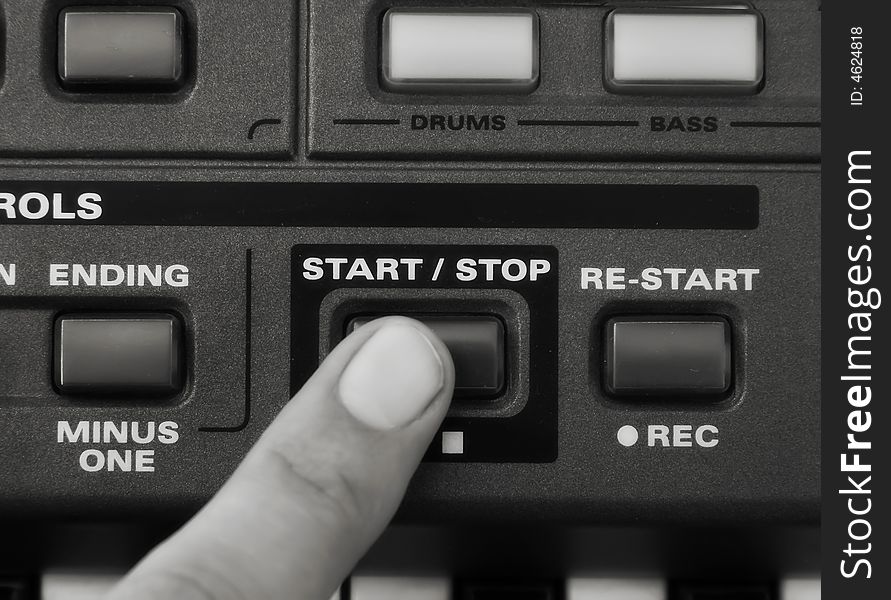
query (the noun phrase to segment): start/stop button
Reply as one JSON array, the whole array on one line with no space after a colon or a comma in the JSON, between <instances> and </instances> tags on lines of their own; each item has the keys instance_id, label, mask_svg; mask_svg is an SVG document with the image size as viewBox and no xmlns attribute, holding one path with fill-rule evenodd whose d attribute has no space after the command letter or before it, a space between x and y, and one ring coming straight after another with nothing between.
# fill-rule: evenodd
<instances>
[{"instance_id":1,"label":"start/stop button","mask_svg":"<svg viewBox=\"0 0 891 600\"><path fill-rule=\"evenodd\" d=\"M417 319L432 330L443 342L451 354L455 367L455 397L469 399L490 399L501 395L505 386L505 329L501 319L493 315L418 315L404 315ZM353 317L347 324L347 333L368 322L381 315Z\"/></svg>"}]
</instances>

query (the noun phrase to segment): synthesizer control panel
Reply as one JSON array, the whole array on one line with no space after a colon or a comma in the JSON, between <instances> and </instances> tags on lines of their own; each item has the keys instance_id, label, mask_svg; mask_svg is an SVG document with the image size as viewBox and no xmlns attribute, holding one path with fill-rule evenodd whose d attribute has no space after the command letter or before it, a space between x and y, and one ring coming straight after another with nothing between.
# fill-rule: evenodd
<instances>
[{"instance_id":1,"label":"synthesizer control panel","mask_svg":"<svg viewBox=\"0 0 891 600\"><path fill-rule=\"evenodd\" d=\"M5 519L151 519L187 517L216 491L264 429L335 344L356 327L380 315L410 315L425 321L446 341L457 366L455 399L409 490L396 521L419 524L518 519L591 525L817 527L820 501L820 6L812 0L756 0L750 3L482 1L433 4L406 0L269 0L255 5L221 0L0 0L0 514Z\"/></svg>"}]
</instances>

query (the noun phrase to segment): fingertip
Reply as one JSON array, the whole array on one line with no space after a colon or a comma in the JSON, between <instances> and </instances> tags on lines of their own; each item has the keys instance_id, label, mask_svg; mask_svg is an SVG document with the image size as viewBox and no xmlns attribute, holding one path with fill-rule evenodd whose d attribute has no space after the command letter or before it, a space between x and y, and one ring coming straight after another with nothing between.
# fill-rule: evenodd
<instances>
[{"instance_id":1,"label":"fingertip","mask_svg":"<svg viewBox=\"0 0 891 600\"><path fill-rule=\"evenodd\" d=\"M400 326L412 328L421 333L425 339L429 342L437 354L443 366L444 374L446 378L445 384L453 383L454 375L454 364L450 352L444 343L433 330L421 321L405 315L389 315L376 318L363 325L359 326L350 336L361 336L366 340L376 333L379 329Z\"/></svg>"},{"instance_id":2,"label":"fingertip","mask_svg":"<svg viewBox=\"0 0 891 600\"><path fill-rule=\"evenodd\" d=\"M453 365L448 351L436 335L420 322L406 317L386 317L377 322L372 322L375 326L346 366L337 383L336 396L351 415L365 425L378 430L389 430L406 426L426 412L429 407L446 395L451 396L453 381Z\"/></svg>"}]
</instances>

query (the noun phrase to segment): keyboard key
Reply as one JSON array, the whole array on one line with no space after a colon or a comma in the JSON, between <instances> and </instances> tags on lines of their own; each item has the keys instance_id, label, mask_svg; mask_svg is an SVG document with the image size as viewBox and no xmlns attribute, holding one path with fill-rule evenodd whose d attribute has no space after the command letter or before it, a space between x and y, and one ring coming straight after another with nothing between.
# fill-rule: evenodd
<instances>
[{"instance_id":1,"label":"keyboard key","mask_svg":"<svg viewBox=\"0 0 891 600\"><path fill-rule=\"evenodd\" d=\"M30 600L35 597L37 592L30 579L23 577L12 577L0 575L0 600Z\"/></svg>"},{"instance_id":2,"label":"keyboard key","mask_svg":"<svg viewBox=\"0 0 891 600\"><path fill-rule=\"evenodd\" d=\"M509 583L462 582L456 595L456 600L557 600L562 597L556 583L549 582Z\"/></svg>"},{"instance_id":3,"label":"keyboard key","mask_svg":"<svg viewBox=\"0 0 891 600\"><path fill-rule=\"evenodd\" d=\"M538 25L535 13L528 11L479 11L404 9L390 9L383 18L383 37L382 74L384 86L395 91L416 91L461 93L473 91L529 92L536 86L538 78Z\"/></svg>"},{"instance_id":4,"label":"keyboard key","mask_svg":"<svg viewBox=\"0 0 891 600\"><path fill-rule=\"evenodd\" d=\"M668 600L667 581L659 578L638 577L632 578L612 578L600 577L596 578L578 577L570 577L566 583L566 600Z\"/></svg>"},{"instance_id":5,"label":"keyboard key","mask_svg":"<svg viewBox=\"0 0 891 600\"><path fill-rule=\"evenodd\" d=\"M679 600L778 600L773 590L774 586L769 584L676 584L673 597Z\"/></svg>"},{"instance_id":6,"label":"keyboard key","mask_svg":"<svg viewBox=\"0 0 891 600\"><path fill-rule=\"evenodd\" d=\"M611 12L607 20L606 84L612 92L671 93L723 92L730 93L756 93L763 77L763 27L761 15L753 10L727 9L619 9Z\"/></svg>"},{"instance_id":7,"label":"keyboard key","mask_svg":"<svg viewBox=\"0 0 891 600\"><path fill-rule=\"evenodd\" d=\"M351 577L349 586L350 594L346 600L452 600L452 589L450 579L445 577L379 576L357 576Z\"/></svg>"},{"instance_id":8,"label":"keyboard key","mask_svg":"<svg viewBox=\"0 0 891 600\"><path fill-rule=\"evenodd\" d=\"M120 582L124 574L116 572L98 572L83 568L85 569L53 570L42 573L40 581L40 600L93 600L104 597Z\"/></svg>"},{"instance_id":9,"label":"keyboard key","mask_svg":"<svg viewBox=\"0 0 891 600\"><path fill-rule=\"evenodd\" d=\"M798 576L785 578L780 582L780 587L779 600L821 600L821 580L818 574L807 577Z\"/></svg>"},{"instance_id":10,"label":"keyboard key","mask_svg":"<svg viewBox=\"0 0 891 600\"><path fill-rule=\"evenodd\" d=\"M59 76L63 84L135 86L139 85L174 86L182 80L184 71L183 40L183 22L181 14L175 8L142 7L121 9L99 8L69 8L62 11L59 21Z\"/></svg>"}]
</instances>

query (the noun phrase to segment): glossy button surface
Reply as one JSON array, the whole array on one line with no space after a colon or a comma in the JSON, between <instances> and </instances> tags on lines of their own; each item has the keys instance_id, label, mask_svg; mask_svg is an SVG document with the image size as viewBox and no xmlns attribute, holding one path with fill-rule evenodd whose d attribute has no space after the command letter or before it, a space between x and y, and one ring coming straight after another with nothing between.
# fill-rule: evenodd
<instances>
[{"instance_id":1,"label":"glossy button surface","mask_svg":"<svg viewBox=\"0 0 891 600\"><path fill-rule=\"evenodd\" d=\"M751 9L662 9L616 9L608 17L606 25L606 85L612 92L667 93L755 93L759 88L763 75L763 25L761 15Z\"/></svg>"},{"instance_id":2,"label":"glossy button surface","mask_svg":"<svg viewBox=\"0 0 891 600\"><path fill-rule=\"evenodd\" d=\"M64 393L90 393L101 394L115 392L139 395L164 395L176 392L181 387L181 329L178 319L171 315L162 313L127 314L113 315L83 313L66 315L57 318L55 326L55 383L58 390Z\"/></svg>"},{"instance_id":3,"label":"glossy button surface","mask_svg":"<svg viewBox=\"0 0 891 600\"><path fill-rule=\"evenodd\" d=\"M538 79L538 22L534 12L523 10L501 10L493 11L450 9L391 9L383 17L381 69L384 86L394 91L452 92L457 93L479 91L528 92L534 88Z\"/></svg>"},{"instance_id":4,"label":"glossy button surface","mask_svg":"<svg viewBox=\"0 0 891 600\"><path fill-rule=\"evenodd\" d=\"M722 395L731 387L731 330L728 320L717 316L685 317L673 316L637 316L612 318L606 324L605 382L608 393L620 396L647 396Z\"/></svg>"},{"instance_id":5,"label":"glossy button surface","mask_svg":"<svg viewBox=\"0 0 891 600\"><path fill-rule=\"evenodd\" d=\"M183 78L183 26L181 14L175 8L155 7L129 7L124 9L100 8L69 8L62 11L59 18L59 76L63 84L79 85L174 85Z\"/></svg>"}]
</instances>

